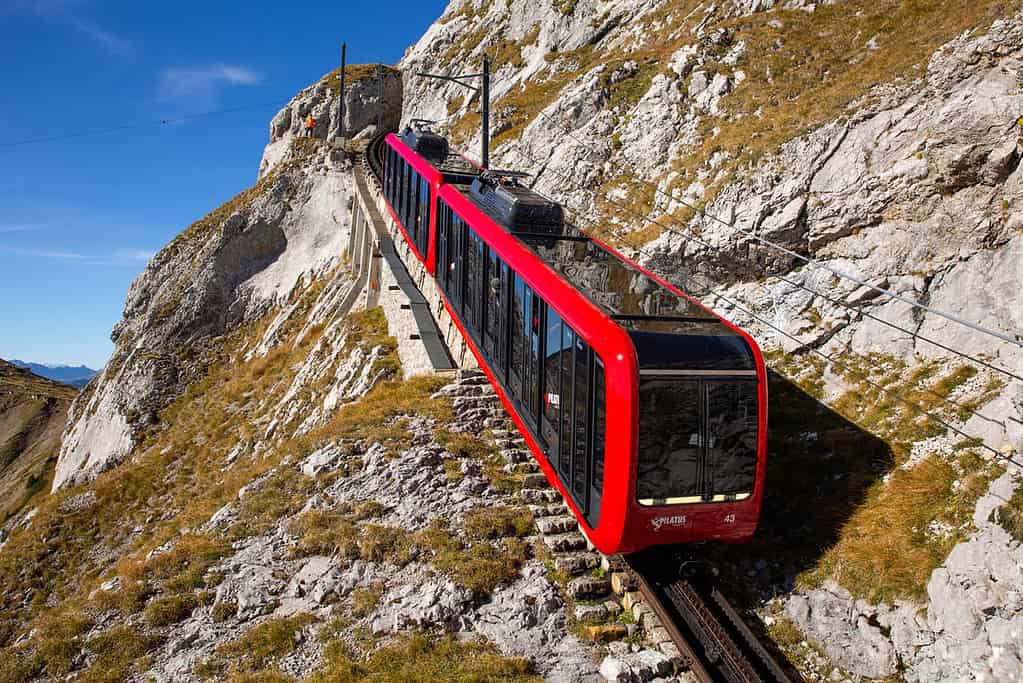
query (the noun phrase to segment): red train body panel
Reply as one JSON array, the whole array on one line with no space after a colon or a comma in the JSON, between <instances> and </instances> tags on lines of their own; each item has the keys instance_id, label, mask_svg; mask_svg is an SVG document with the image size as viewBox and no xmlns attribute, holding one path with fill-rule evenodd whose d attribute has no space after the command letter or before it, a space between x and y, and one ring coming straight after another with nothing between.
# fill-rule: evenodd
<instances>
[{"instance_id":1,"label":"red train body panel","mask_svg":"<svg viewBox=\"0 0 1023 683\"><path fill-rule=\"evenodd\" d=\"M400 213L388 202L388 208L408 245L430 274L436 276L439 205L444 204L544 302L586 343L602 366L604 392L594 400L605 402L606 417L603 426L603 482L598 504L599 517L593 525L552 462L536 427L528 424L521 405L510 393L498 371L467 327L460 311L438 283L444 304L552 486L560 492L594 547L606 554L634 552L653 545L706 541L743 542L755 532L763 497L767 428L767 378L762 354L751 336L676 288L592 237L588 237L600 247L714 318L743 340L752 352L756 380L757 426L755 466L752 491L740 500L705 501L676 504L641 504L636 492L639 471L641 367L633 339L622 325L536 254L534 250L478 206L461 187L446 183L442 172L403 143L397 136L389 135L385 143L429 184L428 248L424 251L400 220Z\"/></svg>"}]
</instances>

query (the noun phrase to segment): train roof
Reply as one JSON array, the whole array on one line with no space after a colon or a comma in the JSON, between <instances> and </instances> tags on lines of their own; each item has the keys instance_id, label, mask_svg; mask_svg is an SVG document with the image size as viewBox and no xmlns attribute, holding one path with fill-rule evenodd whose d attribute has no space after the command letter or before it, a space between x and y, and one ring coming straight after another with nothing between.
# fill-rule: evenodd
<instances>
[{"instance_id":1,"label":"train roof","mask_svg":"<svg viewBox=\"0 0 1023 683\"><path fill-rule=\"evenodd\" d=\"M680 370L750 371L755 369L754 357L742 336L725 324L723 319L688 298L681 296L604 246L574 228L567 226L571 234L555 238L544 236L519 236L522 241L548 265L625 329L633 340L641 369Z\"/></svg>"}]
</instances>

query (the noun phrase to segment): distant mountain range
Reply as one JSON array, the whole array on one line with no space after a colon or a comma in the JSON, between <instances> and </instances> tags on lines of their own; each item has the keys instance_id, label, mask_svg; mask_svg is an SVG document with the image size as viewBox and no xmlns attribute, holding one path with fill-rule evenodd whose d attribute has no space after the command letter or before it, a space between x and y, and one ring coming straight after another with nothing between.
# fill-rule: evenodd
<instances>
[{"instance_id":1,"label":"distant mountain range","mask_svg":"<svg viewBox=\"0 0 1023 683\"><path fill-rule=\"evenodd\" d=\"M77 366L39 364L20 360L12 359L10 363L18 367L26 369L39 376L79 388L83 387L99 372L83 365Z\"/></svg>"}]
</instances>

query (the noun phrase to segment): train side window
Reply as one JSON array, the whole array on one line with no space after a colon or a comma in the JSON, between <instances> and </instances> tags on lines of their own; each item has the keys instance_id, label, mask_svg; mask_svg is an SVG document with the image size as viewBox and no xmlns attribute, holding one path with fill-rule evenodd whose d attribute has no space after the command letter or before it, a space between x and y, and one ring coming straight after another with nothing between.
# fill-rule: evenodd
<instances>
[{"instance_id":1,"label":"train side window","mask_svg":"<svg viewBox=\"0 0 1023 683\"><path fill-rule=\"evenodd\" d=\"M599 516L600 499L602 494L604 478L606 429L606 399L605 370L602 361L594 354L593 358L594 366L594 372L592 398L593 432L591 479L591 493L590 512L593 516L591 523Z\"/></svg>"},{"instance_id":2,"label":"train side window","mask_svg":"<svg viewBox=\"0 0 1023 683\"><path fill-rule=\"evenodd\" d=\"M560 315L548 306L546 323L544 389L542 407L541 437L550 450L552 462L557 460L561 422L561 361L562 339L562 321Z\"/></svg>"},{"instance_id":3,"label":"train side window","mask_svg":"<svg viewBox=\"0 0 1023 683\"><path fill-rule=\"evenodd\" d=\"M395 211L399 221L403 223L404 219L404 200L402 190L404 183L404 179L405 169L404 162L399 162L396 167L395 171L396 175L394 192L395 196Z\"/></svg>"},{"instance_id":4,"label":"train side window","mask_svg":"<svg viewBox=\"0 0 1023 683\"><path fill-rule=\"evenodd\" d=\"M574 392L572 352L574 345L574 332L567 324L563 324L562 329L561 378L562 420L561 435L559 454L559 468L562 480L568 485L571 468L571 457L573 450L573 430L574 402L573 398Z\"/></svg>"},{"instance_id":5,"label":"train side window","mask_svg":"<svg viewBox=\"0 0 1023 683\"><path fill-rule=\"evenodd\" d=\"M573 357L575 366L574 373L574 441L572 481L572 488L578 502L585 500L587 481L587 472L589 425L588 417L590 380L589 361L589 346L576 334Z\"/></svg>"},{"instance_id":6,"label":"train side window","mask_svg":"<svg viewBox=\"0 0 1023 683\"><path fill-rule=\"evenodd\" d=\"M527 353L528 373L529 381L528 406L530 414L535 424L538 425L541 411L540 396L542 392L541 380L543 367L541 353L541 345L543 326L544 303L540 296L530 290L531 294L529 307L530 313L526 332L528 343Z\"/></svg>"},{"instance_id":7,"label":"train side window","mask_svg":"<svg viewBox=\"0 0 1023 683\"><path fill-rule=\"evenodd\" d=\"M420 183L420 215L419 248L422 255L425 259L428 246L431 208L430 201L430 184L425 178L421 178Z\"/></svg>"},{"instance_id":8,"label":"train side window","mask_svg":"<svg viewBox=\"0 0 1023 683\"><path fill-rule=\"evenodd\" d=\"M498 327L499 331L497 339L497 354L499 373L502 380L507 381L509 369L508 359L509 355L509 339L508 334L509 326L509 311L511 296L511 271L506 263L500 261L499 283L500 289L500 298L497 310L499 317Z\"/></svg>"},{"instance_id":9,"label":"train side window","mask_svg":"<svg viewBox=\"0 0 1023 683\"><path fill-rule=\"evenodd\" d=\"M412 236L412 244L418 243L419 239L419 174L409 166L408 185L408 222L404 224L408 227L408 231Z\"/></svg>"},{"instance_id":10,"label":"train side window","mask_svg":"<svg viewBox=\"0 0 1023 683\"><path fill-rule=\"evenodd\" d=\"M393 208L394 205L394 197L395 193L394 190L395 182L396 160L397 154L393 149L389 149L389 178L388 176L389 184L388 188L389 198Z\"/></svg>"}]
</instances>

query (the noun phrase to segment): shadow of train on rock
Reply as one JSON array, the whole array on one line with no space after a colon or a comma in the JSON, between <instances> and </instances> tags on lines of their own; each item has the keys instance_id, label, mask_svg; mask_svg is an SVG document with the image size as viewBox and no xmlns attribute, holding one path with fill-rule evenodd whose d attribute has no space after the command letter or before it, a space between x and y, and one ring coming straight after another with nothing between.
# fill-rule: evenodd
<instances>
[{"instance_id":1,"label":"shadow of train on rock","mask_svg":"<svg viewBox=\"0 0 1023 683\"><path fill-rule=\"evenodd\" d=\"M895 459L888 444L848 420L777 373L769 370L769 444L764 503L757 532L749 543L741 545L707 545L700 554L718 564L726 574L734 573L732 584L736 590L749 589L746 598L769 597L772 593L792 591L795 576L815 567L825 552L838 541L842 527L865 501L872 486L894 467Z\"/></svg>"}]
</instances>

